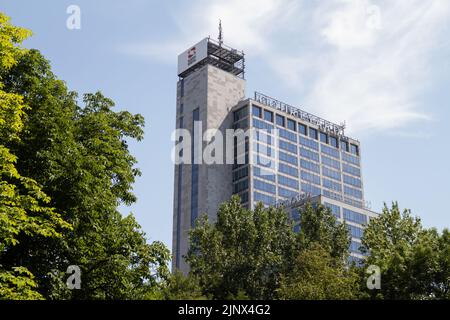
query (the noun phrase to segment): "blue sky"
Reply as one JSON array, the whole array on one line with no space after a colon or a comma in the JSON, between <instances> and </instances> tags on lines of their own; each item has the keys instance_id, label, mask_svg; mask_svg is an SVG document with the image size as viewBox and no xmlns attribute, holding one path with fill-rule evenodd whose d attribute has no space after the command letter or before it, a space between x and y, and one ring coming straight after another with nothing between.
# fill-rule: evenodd
<instances>
[{"instance_id":1,"label":"blue sky","mask_svg":"<svg viewBox=\"0 0 450 320\"><path fill-rule=\"evenodd\" d=\"M247 97L257 90L336 122L346 121L349 135L361 140L365 197L371 202L373 210L380 210L384 202L399 201L400 206L412 209L413 213L421 217L425 226L450 227L450 214L446 200L450 199L450 141L448 132L450 121L450 2L437 0L370 1L366 0L295 1L259 0L237 1L146 1L140 0L52 1L0 0L0 10L11 16L13 23L33 30L34 34L24 45L42 51L50 61L57 76L66 81L70 89L82 94L99 90L115 101L118 108L141 114L147 119L144 142L130 144L131 151L137 158L143 174L134 185L138 201L134 206L120 208L123 213L133 212L151 240L161 240L171 247L172 223L173 169L170 156L173 143L170 138L175 122L176 61L179 53L206 36L217 37L218 18L222 19L225 43L246 52ZM73 4L81 8L81 30L71 30L66 27L67 7Z\"/></svg>"}]
</instances>

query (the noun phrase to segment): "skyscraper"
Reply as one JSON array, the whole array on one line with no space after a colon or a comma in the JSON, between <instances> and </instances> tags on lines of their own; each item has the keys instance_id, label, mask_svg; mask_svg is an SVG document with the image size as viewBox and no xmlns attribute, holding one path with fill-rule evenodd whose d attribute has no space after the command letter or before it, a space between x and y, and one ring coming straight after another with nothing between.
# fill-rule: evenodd
<instances>
[{"instance_id":1,"label":"skyscraper","mask_svg":"<svg viewBox=\"0 0 450 320\"><path fill-rule=\"evenodd\" d=\"M346 221L352 236L351 253L352 259L363 259L359 249L363 229L368 220L376 214L367 209L365 205L361 169L361 147L359 141L346 136L344 132L345 126L333 123L258 92L251 98L245 98L245 82L244 77L245 65L244 54L210 38L206 38L178 56L178 70L176 128L189 131L191 142L189 150L191 161L175 165L173 228L173 268L185 272L189 269L183 258L188 249L189 230L193 227L199 214L207 214L213 222L219 205L235 194L240 195L242 204L252 209L259 201L267 206L284 204L294 221L298 221L299 211L306 200L327 205L340 221ZM233 162L207 164L202 161L202 151L207 145L203 135L211 129L217 130L225 137L227 129L241 130L247 133L241 141L241 148L235 145L232 151Z\"/></svg>"}]
</instances>

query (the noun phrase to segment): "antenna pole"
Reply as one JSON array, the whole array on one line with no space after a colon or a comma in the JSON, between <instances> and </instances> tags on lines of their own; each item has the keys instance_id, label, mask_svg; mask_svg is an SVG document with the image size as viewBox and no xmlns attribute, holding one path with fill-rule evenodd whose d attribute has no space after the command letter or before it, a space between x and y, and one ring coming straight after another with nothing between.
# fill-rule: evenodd
<instances>
[{"instance_id":1,"label":"antenna pole","mask_svg":"<svg viewBox=\"0 0 450 320\"><path fill-rule=\"evenodd\" d=\"M222 28L221 19L219 19L219 37L218 35L219 46L221 47L223 43L223 37Z\"/></svg>"}]
</instances>

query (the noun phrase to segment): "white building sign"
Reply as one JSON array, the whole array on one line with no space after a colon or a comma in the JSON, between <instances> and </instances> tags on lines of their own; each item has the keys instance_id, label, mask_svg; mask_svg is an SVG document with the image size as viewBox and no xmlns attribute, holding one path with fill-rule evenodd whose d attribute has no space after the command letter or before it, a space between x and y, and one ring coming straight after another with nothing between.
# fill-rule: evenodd
<instances>
[{"instance_id":1,"label":"white building sign","mask_svg":"<svg viewBox=\"0 0 450 320\"><path fill-rule=\"evenodd\" d=\"M188 69L193 66L207 57L208 37L204 39L182 53L178 57L178 75L179 75Z\"/></svg>"}]
</instances>

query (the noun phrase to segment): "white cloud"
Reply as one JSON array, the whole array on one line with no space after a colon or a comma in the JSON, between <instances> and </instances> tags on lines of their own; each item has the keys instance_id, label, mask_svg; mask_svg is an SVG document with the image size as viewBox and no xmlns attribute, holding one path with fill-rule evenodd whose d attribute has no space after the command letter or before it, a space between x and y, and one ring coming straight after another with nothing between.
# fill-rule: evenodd
<instances>
[{"instance_id":1,"label":"white cloud","mask_svg":"<svg viewBox=\"0 0 450 320\"><path fill-rule=\"evenodd\" d=\"M216 32L212 37L216 37L218 20L222 19L226 43L256 55L272 68L274 75L282 80L282 85L292 90L292 96L297 96L297 101L287 101L293 104L306 105L306 109L337 122L346 121L351 133L372 130L404 128L410 122L428 119L432 117L416 101L427 85L432 85L431 57L440 44L444 28L450 31L447 22L450 18L450 2L442 0L399 0L395 1L344 0L320 1L268 0L249 0L209 1L201 0L188 7L181 7L173 11L174 22L178 23L179 34L168 42L152 46L144 44L134 44L126 46L126 52L174 62L177 54L212 31Z\"/></svg>"}]
</instances>

